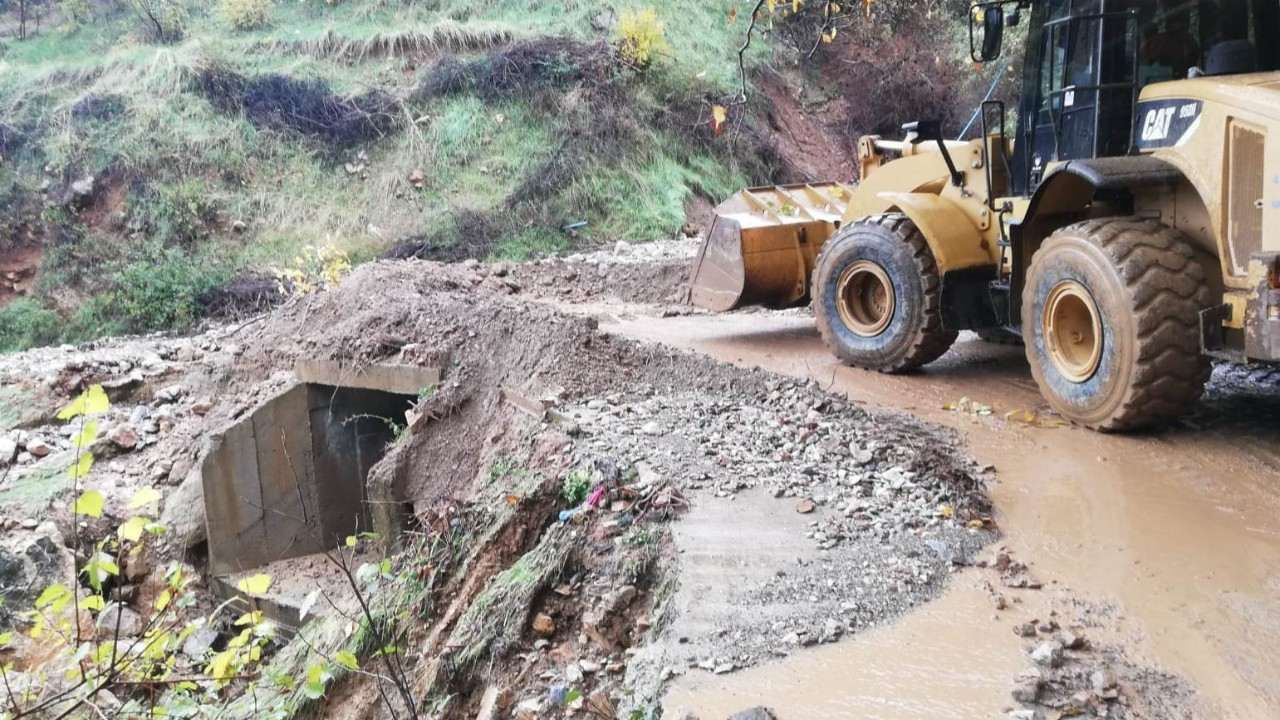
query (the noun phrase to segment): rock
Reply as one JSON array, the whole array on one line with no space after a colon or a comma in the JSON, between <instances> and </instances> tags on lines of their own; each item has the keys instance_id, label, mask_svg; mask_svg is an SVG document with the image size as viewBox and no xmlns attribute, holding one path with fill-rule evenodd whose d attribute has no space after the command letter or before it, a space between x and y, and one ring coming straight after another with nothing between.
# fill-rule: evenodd
<instances>
[{"instance_id":1,"label":"rock","mask_svg":"<svg viewBox=\"0 0 1280 720\"><path fill-rule=\"evenodd\" d=\"M548 615L544 613L538 613L535 617L532 624L533 630L540 635L549 636L553 635L556 631L556 625L553 619Z\"/></svg>"},{"instance_id":2,"label":"rock","mask_svg":"<svg viewBox=\"0 0 1280 720\"><path fill-rule=\"evenodd\" d=\"M1005 716L1010 720L1044 720L1043 714L1037 709L1020 709L1011 711Z\"/></svg>"},{"instance_id":3,"label":"rock","mask_svg":"<svg viewBox=\"0 0 1280 720\"><path fill-rule=\"evenodd\" d=\"M117 426L108 434L108 438L113 445L125 450L131 450L136 448L141 441L137 433L131 426L122 424Z\"/></svg>"},{"instance_id":4,"label":"rock","mask_svg":"<svg viewBox=\"0 0 1280 720\"><path fill-rule=\"evenodd\" d=\"M213 400L205 399L201 399L193 404L191 407L191 411L198 416L205 416L211 411L214 406Z\"/></svg>"},{"instance_id":5,"label":"rock","mask_svg":"<svg viewBox=\"0 0 1280 720\"><path fill-rule=\"evenodd\" d=\"M219 633L211 627L204 626L199 628L189 635L183 645L182 652L185 656L194 659L201 658L211 649L219 637Z\"/></svg>"},{"instance_id":6,"label":"rock","mask_svg":"<svg viewBox=\"0 0 1280 720\"><path fill-rule=\"evenodd\" d=\"M1032 621L1018 624L1013 627L1013 633L1021 637L1035 637L1037 633L1036 626Z\"/></svg>"},{"instance_id":7,"label":"rock","mask_svg":"<svg viewBox=\"0 0 1280 720\"><path fill-rule=\"evenodd\" d=\"M1036 664L1047 667L1054 668L1061 666L1064 659L1064 650L1062 644L1056 641L1048 641L1042 643L1032 650L1030 657Z\"/></svg>"},{"instance_id":8,"label":"rock","mask_svg":"<svg viewBox=\"0 0 1280 720\"><path fill-rule=\"evenodd\" d=\"M807 499L802 499L795 505L796 512L802 514L808 514L813 513L816 509L816 504L813 500Z\"/></svg>"},{"instance_id":9,"label":"rock","mask_svg":"<svg viewBox=\"0 0 1280 720\"><path fill-rule=\"evenodd\" d=\"M1074 650L1082 649L1086 643L1085 638L1081 635L1070 630L1063 630L1054 637L1067 649Z\"/></svg>"},{"instance_id":10,"label":"rock","mask_svg":"<svg viewBox=\"0 0 1280 720\"><path fill-rule=\"evenodd\" d=\"M522 701L516 706L515 713L515 717L519 720L536 720L541 716L544 711L545 704L542 700L535 698L531 698Z\"/></svg>"},{"instance_id":11,"label":"rock","mask_svg":"<svg viewBox=\"0 0 1280 720\"><path fill-rule=\"evenodd\" d=\"M159 523L167 529L164 537L181 549L185 550L207 540L202 476L199 467L194 467L184 480L166 499Z\"/></svg>"},{"instance_id":12,"label":"rock","mask_svg":"<svg viewBox=\"0 0 1280 720\"><path fill-rule=\"evenodd\" d=\"M570 663L565 670L565 678L567 682L573 685L578 685L584 680L584 674L580 666L576 663Z\"/></svg>"},{"instance_id":13,"label":"rock","mask_svg":"<svg viewBox=\"0 0 1280 720\"><path fill-rule=\"evenodd\" d=\"M776 716L771 709L761 706L738 712L731 716L728 720L777 720Z\"/></svg>"},{"instance_id":14,"label":"rock","mask_svg":"<svg viewBox=\"0 0 1280 720\"><path fill-rule=\"evenodd\" d=\"M727 674L734 671L736 667L733 663L729 662L717 664L713 669L712 672L717 675Z\"/></svg>"},{"instance_id":15,"label":"rock","mask_svg":"<svg viewBox=\"0 0 1280 720\"><path fill-rule=\"evenodd\" d=\"M640 429L641 433L648 436L659 436L665 434L660 424L655 421L651 421L644 424Z\"/></svg>"},{"instance_id":16,"label":"rock","mask_svg":"<svg viewBox=\"0 0 1280 720\"><path fill-rule=\"evenodd\" d=\"M139 582L147 576L152 570L151 564L147 557L147 552L140 552L135 555L129 555L126 559L122 571L126 580L131 583L135 583Z\"/></svg>"},{"instance_id":17,"label":"rock","mask_svg":"<svg viewBox=\"0 0 1280 720\"><path fill-rule=\"evenodd\" d=\"M91 199L94 193L96 185L96 178L91 174L81 177L70 184L71 200L82 203Z\"/></svg>"},{"instance_id":18,"label":"rock","mask_svg":"<svg viewBox=\"0 0 1280 720\"><path fill-rule=\"evenodd\" d=\"M1026 678L1018 681L1011 693L1013 699L1018 702L1028 704L1037 702L1043 686L1043 680L1039 678Z\"/></svg>"},{"instance_id":19,"label":"rock","mask_svg":"<svg viewBox=\"0 0 1280 720\"><path fill-rule=\"evenodd\" d=\"M0 437L0 467L6 466L13 462L17 455L18 451L18 446L16 441L8 437Z\"/></svg>"},{"instance_id":20,"label":"rock","mask_svg":"<svg viewBox=\"0 0 1280 720\"><path fill-rule=\"evenodd\" d=\"M145 628L142 617L133 609L119 603L113 603L101 611L96 621L96 625L100 638L106 639L118 636L130 638L140 636Z\"/></svg>"},{"instance_id":21,"label":"rock","mask_svg":"<svg viewBox=\"0 0 1280 720\"><path fill-rule=\"evenodd\" d=\"M1117 685L1117 680L1114 674L1109 670L1103 669L1091 673L1090 678L1091 687L1095 692L1102 693L1113 688Z\"/></svg>"},{"instance_id":22,"label":"rock","mask_svg":"<svg viewBox=\"0 0 1280 720\"><path fill-rule=\"evenodd\" d=\"M583 659L585 660L580 660L578 664L584 674L593 674L599 672L602 667L599 663Z\"/></svg>"},{"instance_id":23,"label":"rock","mask_svg":"<svg viewBox=\"0 0 1280 720\"><path fill-rule=\"evenodd\" d=\"M52 453L53 447L47 442L42 439L33 439L28 442L26 446L26 451L32 456L38 458L42 458L47 456Z\"/></svg>"}]
</instances>

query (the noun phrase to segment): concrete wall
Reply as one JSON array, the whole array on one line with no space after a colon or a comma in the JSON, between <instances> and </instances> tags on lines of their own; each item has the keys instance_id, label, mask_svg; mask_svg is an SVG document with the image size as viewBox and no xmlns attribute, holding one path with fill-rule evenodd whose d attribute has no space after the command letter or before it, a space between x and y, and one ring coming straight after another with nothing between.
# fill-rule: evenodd
<instances>
[{"instance_id":1,"label":"concrete wall","mask_svg":"<svg viewBox=\"0 0 1280 720\"><path fill-rule=\"evenodd\" d=\"M260 406L248 417L215 436L202 465L211 568L216 576L258 567L277 560L308 555L335 548L347 536L371 528L366 483L369 470L382 456L395 434L383 417L402 423L412 397L381 391L301 383Z\"/></svg>"}]
</instances>

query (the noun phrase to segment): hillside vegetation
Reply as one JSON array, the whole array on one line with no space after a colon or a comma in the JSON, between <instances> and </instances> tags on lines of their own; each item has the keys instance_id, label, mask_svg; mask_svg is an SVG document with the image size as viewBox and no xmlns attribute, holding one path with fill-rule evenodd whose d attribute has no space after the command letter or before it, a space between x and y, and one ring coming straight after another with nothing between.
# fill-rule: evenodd
<instances>
[{"instance_id":1,"label":"hillside vegetation","mask_svg":"<svg viewBox=\"0 0 1280 720\"><path fill-rule=\"evenodd\" d=\"M795 178L778 145L775 108L754 92L739 106L739 51L749 24L731 0L670 5L627 0L508 0L489 2L458 0L221 0L208 6L165 0L0 0L0 171L0 279L0 342L0 350L184 326L204 314L254 309L277 294L270 270L315 262L310 247L343 250L354 263L377 257L518 258L622 240L641 241L678 233L694 198L714 202L745 185ZM782 19L795 37L785 63L777 60L783 41L756 42L745 58L754 82L768 65L801 67L826 5L814 2L817 12ZM809 103L822 104L850 88L810 71ZM961 56L949 41L921 56L954 76ZM723 102L731 109L728 126L713 131L711 108ZM29 4L25 38L14 26L20 4ZM824 119L828 126L849 125L844 115ZM866 33L845 51L868 46Z\"/></svg>"}]
</instances>

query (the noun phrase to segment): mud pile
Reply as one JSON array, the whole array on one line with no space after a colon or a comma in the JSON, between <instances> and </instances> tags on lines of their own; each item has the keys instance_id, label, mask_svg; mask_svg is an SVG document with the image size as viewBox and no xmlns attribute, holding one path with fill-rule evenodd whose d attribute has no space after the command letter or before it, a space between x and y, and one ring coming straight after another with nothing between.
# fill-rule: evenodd
<instances>
[{"instance_id":1,"label":"mud pile","mask_svg":"<svg viewBox=\"0 0 1280 720\"><path fill-rule=\"evenodd\" d=\"M805 384L603 334L592 318L569 315L534 298L584 295L596 288L651 301L678 295L684 263L622 248L608 254L514 266L392 261L362 266L335 288L294 299L270 314L190 339L147 338L48 350L4 359L1 391L16 397L45 397L37 412L7 422L30 458L0 484L0 494L63 470L29 452L36 439L62 449L68 434L50 414L76 391L96 382L112 388L113 412L100 440L103 463L83 484L108 496L103 520L77 529L68 524L67 487L58 487L0 506L0 519L17 532L42 532L59 545L91 544L124 518L126 500L138 486L157 486L166 497L163 523L174 530L154 544L118 596L126 605L144 597L169 562L187 562L201 570L205 549L199 460L210 438L293 385L299 362L328 361L354 376L383 364L440 369L439 384L421 389L407 427L369 474L369 492L395 545L395 580L379 591L375 604L389 632L352 649L363 657L382 642L414 648L403 656L403 675L438 718L550 717L654 710L664 681L693 666L731 672L794 646L829 639L884 621L936 593L951 567L984 541L986 506L978 480L949 437L905 418L872 414ZM831 519L810 529L812 548L829 556L810 570L815 576L850 578L827 588L828 603L762 626L749 619L668 653L667 634L684 610L668 523L689 507L729 502L742 493L770 494L789 507L822 507ZM326 701L333 717L383 717L382 686L371 675L338 674ZM274 663L297 670L315 655L349 647L343 623L323 616L302 629L302 638L280 648ZM791 578L741 590L742 607L791 600L811 590ZM281 710L296 711L310 702L297 691L277 698ZM235 706L228 716L252 717L260 708ZM638 664L639 647L660 649Z\"/></svg>"}]
</instances>

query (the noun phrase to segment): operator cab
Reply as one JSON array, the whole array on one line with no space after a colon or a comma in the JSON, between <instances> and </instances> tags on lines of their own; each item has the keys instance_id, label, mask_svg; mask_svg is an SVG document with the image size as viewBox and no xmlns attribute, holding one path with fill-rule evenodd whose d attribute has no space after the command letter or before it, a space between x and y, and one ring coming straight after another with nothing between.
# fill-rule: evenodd
<instances>
[{"instance_id":1,"label":"operator cab","mask_svg":"<svg viewBox=\"0 0 1280 720\"><path fill-rule=\"evenodd\" d=\"M1135 111L1142 88L1152 83L1199 77L1280 70L1280 3L1275 0L1051 0L1044 2L1004 0L973 5L970 29L983 28L981 42L970 42L975 61L990 61L999 55L1003 26L1017 24L1021 11L1031 10L1013 155L1008 159L1009 196L1029 196L1041 182L1050 163L1066 160L1123 156L1163 146L1160 141L1176 142L1180 118L1178 107L1142 117L1151 122L1135 124Z\"/></svg>"}]
</instances>

